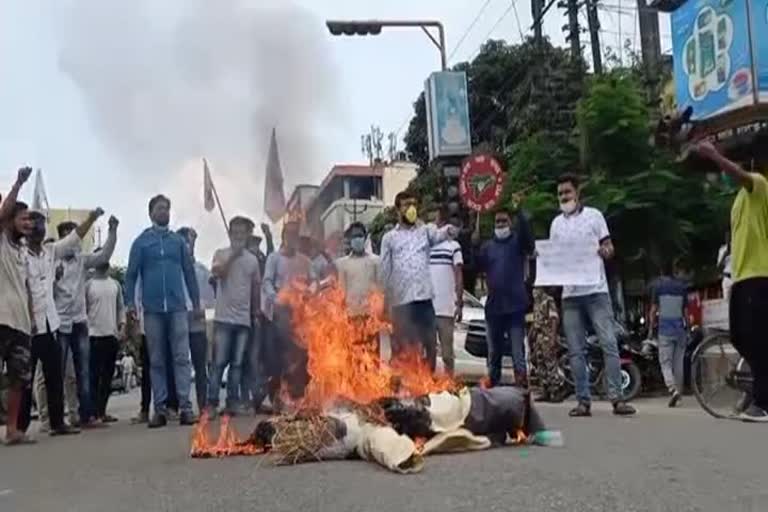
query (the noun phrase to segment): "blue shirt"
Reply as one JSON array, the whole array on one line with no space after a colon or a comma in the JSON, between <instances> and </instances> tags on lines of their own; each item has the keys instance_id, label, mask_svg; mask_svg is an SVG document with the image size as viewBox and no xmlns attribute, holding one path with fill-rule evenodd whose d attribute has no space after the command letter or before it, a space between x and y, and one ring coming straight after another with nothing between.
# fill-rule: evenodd
<instances>
[{"instance_id":1,"label":"blue shirt","mask_svg":"<svg viewBox=\"0 0 768 512\"><path fill-rule=\"evenodd\" d=\"M186 311L187 292L194 308L198 310L200 303L200 295L193 260L184 239L173 231L153 227L145 230L134 242L131 248L125 282L125 307L135 307L137 278L141 277L142 303L144 313L170 313Z\"/></svg>"},{"instance_id":2,"label":"blue shirt","mask_svg":"<svg viewBox=\"0 0 768 512\"><path fill-rule=\"evenodd\" d=\"M685 309L687 298L688 287L686 282L672 277L662 276L652 283L651 293L652 301L658 308L658 332L659 336L679 336L685 332Z\"/></svg>"},{"instance_id":3,"label":"blue shirt","mask_svg":"<svg viewBox=\"0 0 768 512\"><path fill-rule=\"evenodd\" d=\"M527 310L529 301L525 283L525 273L527 256L534 251L534 241L529 222L523 213L519 212L517 216L517 226L510 236L504 239L494 238L486 242L481 248L478 255L478 269L485 273L488 289L488 296L485 309L487 315L505 315L510 314L518 316L521 324Z\"/></svg>"}]
</instances>

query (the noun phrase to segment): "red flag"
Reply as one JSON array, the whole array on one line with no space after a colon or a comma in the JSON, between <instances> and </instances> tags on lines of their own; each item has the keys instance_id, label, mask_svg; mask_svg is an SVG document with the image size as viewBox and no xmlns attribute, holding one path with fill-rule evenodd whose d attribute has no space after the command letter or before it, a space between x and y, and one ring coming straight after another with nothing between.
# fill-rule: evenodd
<instances>
[{"instance_id":1,"label":"red flag","mask_svg":"<svg viewBox=\"0 0 768 512\"><path fill-rule=\"evenodd\" d=\"M265 179L265 189L264 204L265 212L273 223L277 222L284 216L286 209L286 202L283 187L283 178L279 158L275 129L273 128L270 144Z\"/></svg>"},{"instance_id":2,"label":"red flag","mask_svg":"<svg viewBox=\"0 0 768 512\"><path fill-rule=\"evenodd\" d=\"M211 212L215 207L214 187L211 176L207 160L203 158L204 166L204 207L206 211Z\"/></svg>"}]
</instances>

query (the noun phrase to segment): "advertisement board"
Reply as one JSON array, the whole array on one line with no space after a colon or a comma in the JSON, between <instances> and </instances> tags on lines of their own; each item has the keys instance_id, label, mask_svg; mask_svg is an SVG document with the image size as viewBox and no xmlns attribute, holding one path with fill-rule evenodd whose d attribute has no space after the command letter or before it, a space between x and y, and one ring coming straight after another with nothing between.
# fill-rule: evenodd
<instances>
[{"instance_id":1,"label":"advertisement board","mask_svg":"<svg viewBox=\"0 0 768 512\"><path fill-rule=\"evenodd\" d=\"M755 101L752 50L750 38L748 7L747 2L757 0L689 0L671 14L677 103L679 108L693 107L694 119L703 119L753 105Z\"/></svg>"},{"instance_id":2,"label":"advertisement board","mask_svg":"<svg viewBox=\"0 0 768 512\"><path fill-rule=\"evenodd\" d=\"M468 102L467 80L465 72L434 72L428 79L425 86L425 98L426 102L429 146L430 159L448 156L465 156L471 153L471 133Z\"/></svg>"},{"instance_id":3,"label":"advertisement board","mask_svg":"<svg viewBox=\"0 0 768 512\"><path fill-rule=\"evenodd\" d=\"M750 0L749 11L752 22L751 34L753 46L753 52L755 63L755 70L759 100L762 103L768 103L768 0Z\"/></svg>"}]
</instances>

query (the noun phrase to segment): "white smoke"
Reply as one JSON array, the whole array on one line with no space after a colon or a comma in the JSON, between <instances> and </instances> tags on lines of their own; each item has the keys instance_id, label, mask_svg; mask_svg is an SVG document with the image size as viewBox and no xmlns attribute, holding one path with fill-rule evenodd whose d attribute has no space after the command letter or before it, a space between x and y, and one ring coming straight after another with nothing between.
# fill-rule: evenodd
<instances>
[{"instance_id":1,"label":"white smoke","mask_svg":"<svg viewBox=\"0 0 768 512\"><path fill-rule=\"evenodd\" d=\"M319 180L325 171L322 165L331 114L337 111L333 69L323 31L323 22L289 1L251 2L232 0L72 0L68 2L51 1L60 66L80 91L94 131L124 168L134 174L148 192L164 192L173 198L175 219L210 227L222 233L220 216L202 212L202 157L207 157L227 215L246 213L259 220L262 213L263 181L270 130L276 125L286 186Z\"/></svg>"}]
</instances>

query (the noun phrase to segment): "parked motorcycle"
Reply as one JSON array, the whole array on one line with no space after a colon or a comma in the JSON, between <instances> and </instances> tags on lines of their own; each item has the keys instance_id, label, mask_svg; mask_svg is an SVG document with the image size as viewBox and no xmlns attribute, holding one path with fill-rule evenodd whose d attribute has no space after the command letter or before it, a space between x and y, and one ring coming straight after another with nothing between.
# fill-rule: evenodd
<instances>
[{"instance_id":1,"label":"parked motorcycle","mask_svg":"<svg viewBox=\"0 0 768 512\"><path fill-rule=\"evenodd\" d=\"M642 388L642 374L626 344L620 346L621 386L623 399L628 401L636 398ZM587 337L586 359L590 386L593 393L602 396L606 395L604 387L604 375L605 371L603 355L598 338L594 334ZM573 388L575 385L571 370L571 364L566 341L563 336L560 341L562 349L559 361L560 371L567 385Z\"/></svg>"}]
</instances>

